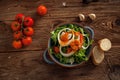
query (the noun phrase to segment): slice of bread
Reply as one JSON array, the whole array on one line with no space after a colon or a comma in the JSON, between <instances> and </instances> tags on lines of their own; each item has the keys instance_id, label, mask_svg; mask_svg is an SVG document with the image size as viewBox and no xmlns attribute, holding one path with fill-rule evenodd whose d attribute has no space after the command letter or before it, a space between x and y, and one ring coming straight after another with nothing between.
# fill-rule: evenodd
<instances>
[{"instance_id":1,"label":"slice of bread","mask_svg":"<svg viewBox=\"0 0 120 80\"><path fill-rule=\"evenodd\" d=\"M108 51L111 47L111 45L112 45L110 40L106 38L105 38L103 39L102 39L98 41L100 49L104 51Z\"/></svg>"},{"instance_id":2,"label":"slice of bread","mask_svg":"<svg viewBox=\"0 0 120 80\"><path fill-rule=\"evenodd\" d=\"M104 51L103 51L98 47L100 46L95 46L92 51L92 60L95 66L96 65L97 65L101 63L104 59Z\"/></svg>"}]
</instances>

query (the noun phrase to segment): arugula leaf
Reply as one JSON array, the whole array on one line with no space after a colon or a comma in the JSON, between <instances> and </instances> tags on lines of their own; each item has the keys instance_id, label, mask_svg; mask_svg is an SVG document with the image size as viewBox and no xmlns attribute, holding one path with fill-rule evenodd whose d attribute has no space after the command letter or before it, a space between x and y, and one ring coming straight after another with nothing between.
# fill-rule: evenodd
<instances>
[{"instance_id":1,"label":"arugula leaf","mask_svg":"<svg viewBox=\"0 0 120 80\"><path fill-rule=\"evenodd\" d=\"M56 34L53 30L51 33L51 38L54 42L55 45L57 42L57 32Z\"/></svg>"},{"instance_id":2,"label":"arugula leaf","mask_svg":"<svg viewBox=\"0 0 120 80\"><path fill-rule=\"evenodd\" d=\"M68 46L64 46L66 47L62 47L62 50L65 54L67 51Z\"/></svg>"},{"instance_id":3,"label":"arugula leaf","mask_svg":"<svg viewBox=\"0 0 120 80\"><path fill-rule=\"evenodd\" d=\"M80 27L80 31L83 35L84 34L84 30L81 28Z\"/></svg>"}]
</instances>

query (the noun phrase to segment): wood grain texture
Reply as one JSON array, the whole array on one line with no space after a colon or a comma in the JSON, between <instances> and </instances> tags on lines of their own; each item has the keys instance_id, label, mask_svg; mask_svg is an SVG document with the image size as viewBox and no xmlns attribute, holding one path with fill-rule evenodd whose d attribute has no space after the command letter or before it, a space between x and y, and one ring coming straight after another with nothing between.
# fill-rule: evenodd
<instances>
[{"instance_id":1,"label":"wood grain texture","mask_svg":"<svg viewBox=\"0 0 120 80\"><path fill-rule=\"evenodd\" d=\"M1 53L0 56L0 63L1 61L0 68L0 77L4 80L11 80L15 79L22 80L38 80L40 79L45 80L49 79L48 80L67 80L65 79L77 80L81 79L86 80L102 80L100 79L107 80L118 80L120 77L120 58L120 53L119 48L112 47L111 51L105 52L105 58L103 62L99 65L98 66L94 66L91 61L90 59L86 64L81 67L72 69L62 68L57 65L50 65L45 63L42 59L42 55L43 51L29 51L19 52L5 53ZM115 52L115 54L112 53Z\"/></svg>"},{"instance_id":2,"label":"wood grain texture","mask_svg":"<svg viewBox=\"0 0 120 80\"><path fill-rule=\"evenodd\" d=\"M115 22L116 19L120 19L120 1L118 0L99 0L99 2L93 2L89 4L84 4L83 5L82 0L0 0L0 20L4 21L5 22L0 22L0 80L70 80L119 80L120 78L120 26L116 25ZM103 62L100 65L96 66L93 65L91 60L90 60L84 65L82 67L71 69L62 68L56 65L50 65L44 62L43 58L42 60L42 55L44 51L47 47L47 42L50 36L50 32L58 25L64 22L76 22L84 26L90 26L95 32L95 39L94 44L97 44L97 41L103 38L108 38L110 39L112 43L112 47L110 51L106 52L105 53L105 58ZM35 31L34 35L32 36L33 40L32 44L30 46L22 48L17 50L13 48L11 44L13 40L13 33L11 29L10 30L10 25L12 21L17 13L23 13L27 16L31 16L35 21L34 27L33 27ZM89 13L95 13L97 17L98 18L94 21L90 21L88 18L88 20L84 22L80 22L78 16L79 13L83 13L86 17ZM36 8L37 8L39 4L43 4L47 6L48 8L48 14L42 17L40 16L36 13ZM66 7L62 7L62 2L66 2Z\"/></svg>"}]
</instances>

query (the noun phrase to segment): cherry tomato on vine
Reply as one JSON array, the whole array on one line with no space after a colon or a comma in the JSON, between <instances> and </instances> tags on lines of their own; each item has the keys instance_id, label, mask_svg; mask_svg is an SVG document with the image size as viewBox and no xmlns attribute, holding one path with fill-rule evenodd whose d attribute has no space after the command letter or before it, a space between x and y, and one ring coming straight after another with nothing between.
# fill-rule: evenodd
<instances>
[{"instance_id":1,"label":"cherry tomato on vine","mask_svg":"<svg viewBox=\"0 0 120 80\"><path fill-rule=\"evenodd\" d=\"M26 36L32 36L34 33L34 31L32 27L28 27L24 28L24 31L23 31Z\"/></svg>"},{"instance_id":2,"label":"cherry tomato on vine","mask_svg":"<svg viewBox=\"0 0 120 80\"><path fill-rule=\"evenodd\" d=\"M13 23L12 21L11 28L13 31L19 31L21 27L22 26L18 23L20 22L15 21Z\"/></svg>"},{"instance_id":3,"label":"cherry tomato on vine","mask_svg":"<svg viewBox=\"0 0 120 80\"><path fill-rule=\"evenodd\" d=\"M24 19L24 14L20 13L15 16L15 20L19 22L20 23L22 23L23 17Z\"/></svg>"},{"instance_id":4,"label":"cherry tomato on vine","mask_svg":"<svg viewBox=\"0 0 120 80\"><path fill-rule=\"evenodd\" d=\"M23 37L22 40L23 45L25 46L29 46L32 42L32 38L30 37Z\"/></svg>"},{"instance_id":5,"label":"cherry tomato on vine","mask_svg":"<svg viewBox=\"0 0 120 80\"><path fill-rule=\"evenodd\" d=\"M13 33L14 40L15 39L21 39L22 37L22 32L21 31L17 31Z\"/></svg>"},{"instance_id":6,"label":"cherry tomato on vine","mask_svg":"<svg viewBox=\"0 0 120 80\"><path fill-rule=\"evenodd\" d=\"M19 49L22 48L22 44L21 40L14 40L12 44L12 45L15 49Z\"/></svg>"},{"instance_id":7,"label":"cherry tomato on vine","mask_svg":"<svg viewBox=\"0 0 120 80\"><path fill-rule=\"evenodd\" d=\"M32 27L34 23L33 19L30 17L25 17L24 20L24 26L28 27Z\"/></svg>"}]
</instances>

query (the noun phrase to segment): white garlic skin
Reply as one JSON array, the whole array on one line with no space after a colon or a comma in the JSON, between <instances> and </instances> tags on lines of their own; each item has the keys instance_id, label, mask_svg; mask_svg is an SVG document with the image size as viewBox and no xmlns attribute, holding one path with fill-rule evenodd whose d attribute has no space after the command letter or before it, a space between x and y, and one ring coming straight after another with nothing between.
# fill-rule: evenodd
<instances>
[{"instance_id":1,"label":"white garlic skin","mask_svg":"<svg viewBox=\"0 0 120 80\"><path fill-rule=\"evenodd\" d=\"M82 14L78 14L80 21L85 21L85 16Z\"/></svg>"},{"instance_id":2,"label":"white garlic skin","mask_svg":"<svg viewBox=\"0 0 120 80\"><path fill-rule=\"evenodd\" d=\"M96 15L92 13L88 15L91 20L95 20L96 19Z\"/></svg>"}]
</instances>

